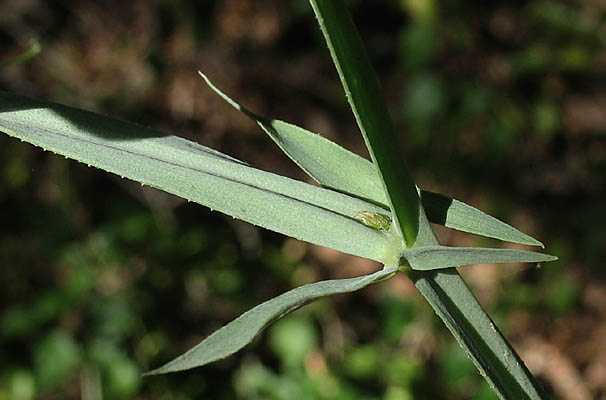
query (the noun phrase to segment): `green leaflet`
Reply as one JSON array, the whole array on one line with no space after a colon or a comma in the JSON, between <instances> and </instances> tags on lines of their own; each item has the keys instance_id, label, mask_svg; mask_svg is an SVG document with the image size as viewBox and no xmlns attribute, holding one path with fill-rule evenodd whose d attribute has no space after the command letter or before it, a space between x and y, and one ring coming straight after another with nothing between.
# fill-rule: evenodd
<instances>
[{"instance_id":1,"label":"green leaflet","mask_svg":"<svg viewBox=\"0 0 606 400\"><path fill-rule=\"evenodd\" d=\"M323 186L373 202L388 209L388 201L379 176L372 163L325 138L302 128L279 120L272 120L256 115L229 97L212 83L207 76L199 72L209 86L228 103L254 120L295 163L311 177ZM430 222L440 224L453 229L515 243L544 247L542 243L511 226L463 202L432 192L421 190L420 195L423 206Z\"/></svg>"},{"instance_id":2,"label":"green leaflet","mask_svg":"<svg viewBox=\"0 0 606 400\"><path fill-rule=\"evenodd\" d=\"M0 131L48 150L199 203L248 222L306 241L381 262L392 262L398 245L389 234L361 225L354 217L359 210L383 211L383 209L368 202L329 190L253 168L243 162L193 142L133 124L112 119L96 114L60 105L36 101L0 91Z\"/></svg>"},{"instance_id":3,"label":"green leaflet","mask_svg":"<svg viewBox=\"0 0 606 400\"><path fill-rule=\"evenodd\" d=\"M390 267L365 276L353 278L323 281L301 286L265 302L248 311L222 328L212 334L189 351L159 368L149 372L145 375L161 374L185 370L205 365L212 362L230 356L245 346L263 329L276 320L306 304L325 296L356 291L361 289L373 283L387 279L397 273L397 267Z\"/></svg>"},{"instance_id":4,"label":"green leaflet","mask_svg":"<svg viewBox=\"0 0 606 400\"><path fill-rule=\"evenodd\" d=\"M417 270L431 270L475 264L502 263L508 263L521 262L536 263L547 262L557 260L557 257L546 254L526 250L467 247L427 246L404 250L401 257L405 259L412 269Z\"/></svg>"}]
</instances>

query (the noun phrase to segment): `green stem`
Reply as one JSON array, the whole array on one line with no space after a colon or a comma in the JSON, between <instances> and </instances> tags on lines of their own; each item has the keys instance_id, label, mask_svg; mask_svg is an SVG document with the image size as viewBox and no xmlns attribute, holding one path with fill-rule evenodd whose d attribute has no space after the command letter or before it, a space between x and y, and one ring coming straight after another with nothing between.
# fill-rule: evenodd
<instances>
[{"instance_id":1,"label":"green stem","mask_svg":"<svg viewBox=\"0 0 606 400\"><path fill-rule=\"evenodd\" d=\"M439 244L419 201L412 177L403 156L375 74L366 54L361 40L343 0L310 0L329 48L347 96L372 158L382 179L397 226L401 231L408 247L434 246ZM454 268L431 271L416 271L403 267L402 271L406 272L459 343L466 351L480 372L502 399L542 399L543 395L536 381L514 350L499 331Z\"/></svg>"},{"instance_id":2,"label":"green stem","mask_svg":"<svg viewBox=\"0 0 606 400\"><path fill-rule=\"evenodd\" d=\"M369 61L360 37L347 8L342 1L324 0L312 0L311 4L315 11L340 77L347 97L364 138L371 157L381 177L397 227L402 234L408 247L413 247L418 233L419 207L419 199L413 178L405 159L400 153L401 145L388 112L377 77Z\"/></svg>"}]
</instances>

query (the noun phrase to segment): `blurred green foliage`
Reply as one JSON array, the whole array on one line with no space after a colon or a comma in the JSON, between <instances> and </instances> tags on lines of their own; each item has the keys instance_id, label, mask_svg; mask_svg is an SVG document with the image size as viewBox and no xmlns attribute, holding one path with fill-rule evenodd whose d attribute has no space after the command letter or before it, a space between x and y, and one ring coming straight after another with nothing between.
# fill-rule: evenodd
<instances>
[{"instance_id":1,"label":"blurred green foliage","mask_svg":"<svg viewBox=\"0 0 606 400\"><path fill-rule=\"evenodd\" d=\"M276 323L239 355L201 369L177 375L141 378L141 372L171 359L217 328L258 303L301 283L337 276L354 261L347 257L336 262L321 252L166 196L0 136L0 400L55 399L355 399L494 399L494 395L421 298L398 286L389 284L314 304ZM588 333L603 321L604 288L606 147L605 136L606 12L602 3L541 0L490 3L419 0L351 1L353 13L375 64L419 184L467 200L540 238L560 260L540 269L503 266L485 275L469 272L469 280L515 346L530 336L551 344L569 357L584 388L598 398L606 393L606 382L586 379L592 366L602 362ZM44 51L34 59L0 70L0 88L93 109L187 136L264 168L302 178L254 127L238 120L222 102L205 92L195 73L201 67L232 87L229 92L256 111L309 127L363 154L363 148L306 0L277 1L133 2L122 11L111 0L86 1L68 9L63 3L26 2L7 11L13 2L0 3L0 24L1 62L26 51L31 37L41 37ZM469 243L464 235L443 235L444 244ZM560 397L548 375L537 371L549 391ZM589 350L572 354L579 341Z\"/></svg>"}]
</instances>

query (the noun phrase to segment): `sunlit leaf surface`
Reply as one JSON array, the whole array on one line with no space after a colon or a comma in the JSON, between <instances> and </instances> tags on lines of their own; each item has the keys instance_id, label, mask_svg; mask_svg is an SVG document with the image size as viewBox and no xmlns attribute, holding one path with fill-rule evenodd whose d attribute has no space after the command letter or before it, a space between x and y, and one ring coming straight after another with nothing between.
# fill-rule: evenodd
<instances>
[{"instance_id":1,"label":"sunlit leaf surface","mask_svg":"<svg viewBox=\"0 0 606 400\"><path fill-rule=\"evenodd\" d=\"M380 212L384 209L363 200L257 169L226 155L188 140L74 108L32 100L7 93L0 93L0 130L10 135L56 153L191 200L245 221L303 240L351 254L382 262L391 257L394 251L390 235L363 225L354 218L357 213L366 210Z\"/></svg>"}]
</instances>

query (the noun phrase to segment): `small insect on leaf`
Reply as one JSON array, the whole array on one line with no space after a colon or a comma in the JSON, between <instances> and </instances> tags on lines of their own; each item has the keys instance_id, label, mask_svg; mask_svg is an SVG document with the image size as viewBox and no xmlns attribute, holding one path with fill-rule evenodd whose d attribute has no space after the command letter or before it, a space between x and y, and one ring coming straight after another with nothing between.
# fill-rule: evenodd
<instances>
[{"instance_id":1,"label":"small insect on leaf","mask_svg":"<svg viewBox=\"0 0 606 400\"><path fill-rule=\"evenodd\" d=\"M389 230L391 223L391 218L387 215L366 210L357 212L354 218L366 226L378 230L382 230L386 231Z\"/></svg>"}]
</instances>

